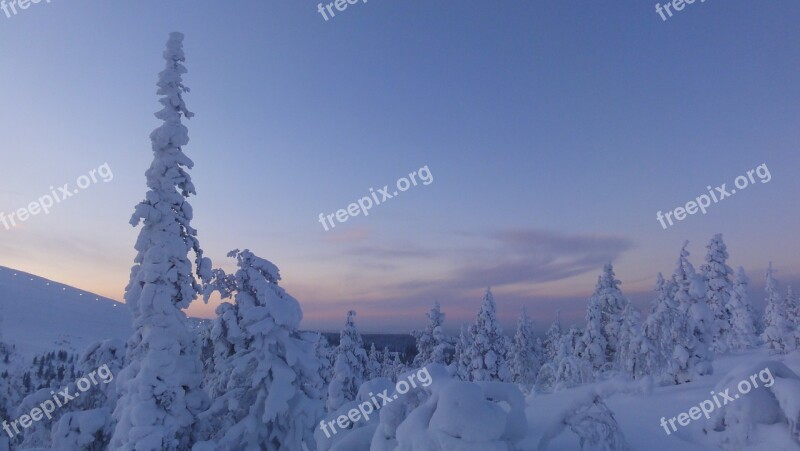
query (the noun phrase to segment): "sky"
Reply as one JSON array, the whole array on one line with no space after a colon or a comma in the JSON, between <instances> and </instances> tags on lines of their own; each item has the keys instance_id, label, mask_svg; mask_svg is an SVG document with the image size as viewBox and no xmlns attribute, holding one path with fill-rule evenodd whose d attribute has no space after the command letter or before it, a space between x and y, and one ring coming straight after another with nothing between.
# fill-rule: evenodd
<instances>
[{"instance_id":1,"label":"sky","mask_svg":"<svg viewBox=\"0 0 800 451\"><path fill-rule=\"evenodd\" d=\"M162 2L101 2L50 0L7 15L0 11L0 77L2 85L0 209L6 216L81 176L106 174L48 210L6 229L0 222L0 264L121 300L130 272L137 232L127 221L146 191L144 173L153 158L148 134L158 126L155 79L165 63L161 57L169 32L185 33L187 106L197 115L187 122L191 141L183 150L196 163L191 172L198 194L190 199L202 247L217 267L233 270L228 250L247 248L280 266L283 285L304 307L304 329L339 330L349 309L356 309L361 332L404 332L424 324L426 311L439 300L451 331L473 319L485 289L491 285L500 317L509 330L523 305L543 330L560 310L564 323L580 323L602 265L612 261L624 292L646 311L658 272L671 273L685 239L697 267L713 234L723 233L734 267L743 266L751 277L753 298L760 299L764 269L771 260L782 283L800 283L800 254L797 245L800 154L800 3L789 0L758 2L736 0L696 2L663 21L650 2L520 1L359 1L325 20L314 1ZM392 195L396 181L426 167L430 179L326 231L319 220L388 185ZM725 184L764 164L749 186L665 229L656 218ZM188 314L212 318L217 302L195 301Z\"/></svg>"}]
</instances>

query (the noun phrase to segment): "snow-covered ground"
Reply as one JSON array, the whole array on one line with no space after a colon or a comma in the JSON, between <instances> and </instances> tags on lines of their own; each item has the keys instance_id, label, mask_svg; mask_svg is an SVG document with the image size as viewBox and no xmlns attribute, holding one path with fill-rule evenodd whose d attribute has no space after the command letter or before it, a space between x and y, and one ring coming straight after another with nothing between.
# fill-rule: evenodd
<instances>
[{"instance_id":1,"label":"snow-covered ground","mask_svg":"<svg viewBox=\"0 0 800 451\"><path fill-rule=\"evenodd\" d=\"M113 338L127 340L132 334L130 311L125 305L95 294L20 271L0 266L0 316L2 320L2 341L15 346L18 353L28 356L55 349L60 349L80 353L89 345L97 341Z\"/></svg>"},{"instance_id":2,"label":"snow-covered ground","mask_svg":"<svg viewBox=\"0 0 800 451\"><path fill-rule=\"evenodd\" d=\"M519 450L535 450L544 431L570 404L594 391L601 393L607 406L611 409L629 444L634 450L685 451L720 449L702 430L706 424L705 417L690 422L688 426L678 427L678 432L667 435L660 423L662 417L672 418L712 397L711 392L726 375L738 368L764 368L758 364L763 361L775 361L782 362L796 373L800 375L800 352L796 351L784 356L770 355L764 348L720 357L713 362L714 373L689 383L662 387L650 387L645 383L624 383L606 381L548 394L532 394L526 400L529 428L527 438L518 444ZM760 426L755 427L753 446L731 448L752 451L772 450L770 451L800 450L800 446L791 440L789 429L784 425ZM577 437L567 430L551 442L547 449L555 451L581 449Z\"/></svg>"}]
</instances>

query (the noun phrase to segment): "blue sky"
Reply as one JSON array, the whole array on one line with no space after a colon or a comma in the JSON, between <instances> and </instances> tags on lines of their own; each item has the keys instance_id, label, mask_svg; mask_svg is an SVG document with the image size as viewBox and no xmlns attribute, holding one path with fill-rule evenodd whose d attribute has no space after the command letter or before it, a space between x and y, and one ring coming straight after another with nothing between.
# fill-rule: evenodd
<instances>
[{"instance_id":1,"label":"blue sky","mask_svg":"<svg viewBox=\"0 0 800 451\"><path fill-rule=\"evenodd\" d=\"M0 229L0 263L118 299L127 281L137 231L126 222L145 191L143 174L151 159L149 132L157 126L155 82L168 32L185 33L187 104L196 115L188 124L191 141L184 151L197 163L192 173L199 195L191 200L203 247L216 264L230 269L226 251L246 247L280 266L286 287L304 305L306 327L336 330L354 306L363 331L404 331L423 323L423 313L434 300L441 301L452 329L473 316L485 286L492 285L500 314L509 326L523 304L544 328L560 307L568 321L578 321L604 261L613 261L626 293L644 303L659 271L671 273L683 241L688 240L697 267L713 233L724 233L733 266L743 265L753 279L755 296L768 261L773 261L783 282L800 281L800 258L797 251L800 124L800 5L796 2L709 1L690 5L664 23L648 2L520 1L359 2L326 22L312 1L275 2L98 2L51 0L6 18L0 11L0 76L4 81L0 125L3 154L0 211L9 213L106 162L114 172L114 181L96 185L10 230ZM765 162L773 177L663 231L655 212L671 210L705 193L705 186L727 183ZM435 179L326 232L316 220L427 164ZM209 316L214 308L197 302L190 313Z\"/></svg>"}]
</instances>

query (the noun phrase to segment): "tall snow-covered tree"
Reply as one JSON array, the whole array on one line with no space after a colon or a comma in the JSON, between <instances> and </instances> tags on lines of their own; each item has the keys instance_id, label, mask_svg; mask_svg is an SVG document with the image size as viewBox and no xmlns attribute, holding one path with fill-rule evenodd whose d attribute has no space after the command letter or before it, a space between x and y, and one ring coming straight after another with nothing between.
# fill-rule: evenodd
<instances>
[{"instance_id":1,"label":"tall snow-covered tree","mask_svg":"<svg viewBox=\"0 0 800 451\"><path fill-rule=\"evenodd\" d=\"M607 353L608 347L605 336L603 332L602 315L599 303L594 302L590 302L587 308L586 319L586 328L583 335L578 357L583 359L590 364L593 370L597 372L604 370L608 362L609 354Z\"/></svg>"},{"instance_id":2,"label":"tall snow-covered tree","mask_svg":"<svg viewBox=\"0 0 800 451\"><path fill-rule=\"evenodd\" d=\"M790 329L794 331L798 329L798 316L796 316L800 313L798 310L798 303L796 298L793 293L792 286L787 284L787 293L785 299L785 306L787 313L787 322Z\"/></svg>"},{"instance_id":3,"label":"tall snow-covered tree","mask_svg":"<svg viewBox=\"0 0 800 451\"><path fill-rule=\"evenodd\" d=\"M729 310L731 314L731 325L730 338L729 342L731 349L736 350L748 349L756 346L758 341L757 328L757 322L752 304L750 300L747 287L749 281L742 267L739 267L734 282L734 286L731 295L729 305Z\"/></svg>"},{"instance_id":4,"label":"tall snow-covered tree","mask_svg":"<svg viewBox=\"0 0 800 451\"><path fill-rule=\"evenodd\" d=\"M613 362L619 347L618 336L622 321L622 312L629 301L623 295L619 287L621 282L615 276L613 266L609 263L604 266L602 274L599 276L595 291L589 302L587 310L587 325L584 340L587 354L583 357L592 364L595 370L601 370L607 362ZM599 351L603 355L598 355Z\"/></svg>"},{"instance_id":5,"label":"tall snow-covered tree","mask_svg":"<svg viewBox=\"0 0 800 451\"><path fill-rule=\"evenodd\" d=\"M643 324L642 342L646 356L644 373L650 375L660 374L663 370L667 368L675 350L677 343L673 335L676 330L683 329L678 325L685 322L685 316L679 309L674 299L675 283L671 280L665 280L659 272L655 289L657 296L651 304L650 313Z\"/></svg>"},{"instance_id":6,"label":"tall snow-covered tree","mask_svg":"<svg viewBox=\"0 0 800 451\"><path fill-rule=\"evenodd\" d=\"M419 331L415 330L412 333L416 340L417 354L414 359L413 365L416 367L421 367L431 363L447 364L447 361L452 353L453 346L444 331L443 326L445 318L445 314L441 312L441 308L439 302L435 302L433 307L427 315L428 322L425 328Z\"/></svg>"},{"instance_id":7,"label":"tall snow-covered tree","mask_svg":"<svg viewBox=\"0 0 800 451\"><path fill-rule=\"evenodd\" d=\"M620 329L619 340L620 346L614 364L615 368L633 379L638 379L649 374L648 360L655 351L654 345L643 336L643 332L640 312L634 307L632 303L628 303L623 311L623 321Z\"/></svg>"},{"instance_id":8,"label":"tall snow-covered tree","mask_svg":"<svg viewBox=\"0 0 800 451\"><path fill-rule=\"evenodd\" d=\"M785 354L793 349L794 339L791 329L787 320L787 313L785 300L779 294L771 261L766 274L766 283L765 288L766 296L766 306L764 322L765 329L762 335L762 339L771 353L778 354Z\"/></svg>"},{"instance_id":9,"label":"tall snow-covered tree","mask_svg":"<svg viewBox=\"0 0 800 451\"><path fill-rule=\"evenodd\" d=\"M554 362L558 353L562 335L562 331L560 321L560 311L557 311L555 322L550 327L545 334L545 338L542 344L544 357L544 362Z\"/></svg>"},{"instance_id":10,"label":"tall snow-covered tree","mask_svg":"<svg viewBox=\"0 0 800 451\"><path fill-rule=\"evenodd\" d=\"M536 347L536 338L533 332L533 326L532 322L528 316L525 308L523 308L518 319L517 328L514 338L512 351L511 368L513 382L526 388L530 388L535 382L541 363L537 354Z\"/></svg>"},{"instance_id":11,"label":"tall snow-covered tree","mask_svg":"<svg viewBox=\"0 0 800 451\"><path fill-rule=\"evenodd\" d=\"M498 381L507 382L511 380L511 374L507 364L507 359L509 352L507 348L507 343L496 315L496 306L491 290L487 289L475 322L469 328L471 345L468 350L469 362L469 380L474 381Z\"/></svg>"},{"instance_id":12,"label":"tall snow-covered tree","mask_svg":"<svg viewBox=\"0 0 800 451\"><path fill-rule=\"evenodd\" d=\"M320 363L320 376L324 386L327 386L331 381L333 373L333 368L335 361L335 352L334 350L325 336L321 334L317 334L315 345L315 353Z\"/></svg>"},{"instance_id":13,"label":"tall snow-covered tree","mask_svg":"<svg viewBox=\"0 0 800 451\"><path fill-rule=\"evenodd\" d=\"M235 300L228 323L236 323L236 335L229 335L227 339L233 346L233 354L220 362L226 379L222 385L222 390L209 409L201 414L197 430L198 438L213 443L216 449L258 449L263 450L300 449L303 442L312 442L317 419L324 413L319 372L320 363L315 354L315 336L305 337L297 330L303 315L299 303L277 284L281 278L277 267L267 260L258 257L248 250L235 250L228 255L237 259L238 269L234 277ZM221 291L223 299L229 297L231 290L228 286ZM229 284L230 278L225 277L225 285Z\"/></svg>"},{"instance_id":14,"label":"tall snow-covered tree","mask_svg":"<svg viewBox=\"0 0 800 451\"><path fill-rule=\"evenodd\" d=\"M705 260L700 269L706 286L706 296L713 319L711 326L712 339L711 348L715 353L725 353L730 347L731 320L730 299L733 288L733 283L731 279L733 271L726 263L729 256L721 234L716 234L707 246L708 251Z\"/></svg>"},{"instance_id":15,"label":"tall snow-covered tree","mask_svg":"<svg viewBox=\"0 0 800 451\"><path fill-rule=\"evenodd\" d=\"M710 374L714 371L711 363L714 357L710 347L712 340L712 326L714 319L705 295L705 285L701 276L697 274L693 266L688 259L688 240L683 246L673 278L675 285L674 299L681 313L685 314L687 330L681 324L673 332L678 346L673 354L671 374L677 384L692 381L698 376Z\"/></svg>"},{"instance_id":16,"label":"tall snow-covered tree","mask_svg":"<svg viewBox=\"0 0 800 451\"><path fill-rule=\"evenodd\" d=\"M365 380L368 357L364 347L363 340L355 325L356 312L352 310L348 312L346 323L340 334L340 342L336 352L333 376L328 389L328 395L326 406L329 412L334 411L347 402L355 400L358 390Z\"/></svg>"},{"instance_id":17,"label":"tall snow-covered tree","mask_svg":"<svg viewBox=\"0 0 800 451\"><path fill-rule=\"evenodd\" d=\"M458 378L464 381L470 380L469 371L471 360L469 349L471 348L472 344L469 332L468 326L462 324L457 342L456 341L454 360L451 365L454 367L454 371Z\"/></svg>"},{"instance_id":18,"label":"tall snow-covered tree","mask_svg":"<svg viewBox=\"0 0 800 451\"><path fill-rule=\"evenodd\" d=\"M583 339L585 334L584 330L579 328L575 325L572 325L567 331L567 332L562 335L559 349L556 355L556 361L567 356L573 356L578 357L585 352Z\"/></svg>"},{"instance_id":19,"label":"tall snow-covered tree","mask_svg":"<svg viewBox=\"0 0 800 451\"><path fill-rule=\"evenodd\" d=\"M204 257L191 222L193 211L186 199L196 191L187 170L194 164L181 150L189 141L187 129L180 120L192 117L183 100L183 93L189 91L182 82L184 54L182 46L183 34L171 33L164 54L166 68L159 74L158 91L163 108L155 116L164 122L150 135L154 159L146 174L148 190L144 201L138 204L130 222L134 227L143 222L135 247L137 253L124 298L132 313L135 332L128 344L127 364L117 377L120 397L113 415L117 424L109 447L119 450L165 450L188 449L191 445L191 430L197 414L206 408L208 400L200 386L203 379L202 364L194 337L188 326L184 310L195 299L201 288L196 279L188 253L195 253L194 269L202 282L211 278L210 261Z\"/></svg>"}]
</instances>

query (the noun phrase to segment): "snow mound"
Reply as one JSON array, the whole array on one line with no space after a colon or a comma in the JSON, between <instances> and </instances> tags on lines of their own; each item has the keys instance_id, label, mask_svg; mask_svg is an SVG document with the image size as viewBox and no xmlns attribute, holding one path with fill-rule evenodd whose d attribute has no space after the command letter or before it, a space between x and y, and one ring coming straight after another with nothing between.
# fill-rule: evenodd
<instances>
[{"instance_id":1,"label":"snow mound","mask_svg":"<svg viewBox=\"0 0 800 451\"><path fill-rule=\"evenodd\" d=\"M765 436L785 435L785 444L791 443L796 450L800 448L800 377L783 363L769 359L756 364L743 365L728 373L715 387L714 392L734 397L733 401L723 400L720 408L712 413L703 430L724 449L740 449L753 444L762 442Z\"/></svg>"}]
</instances>

